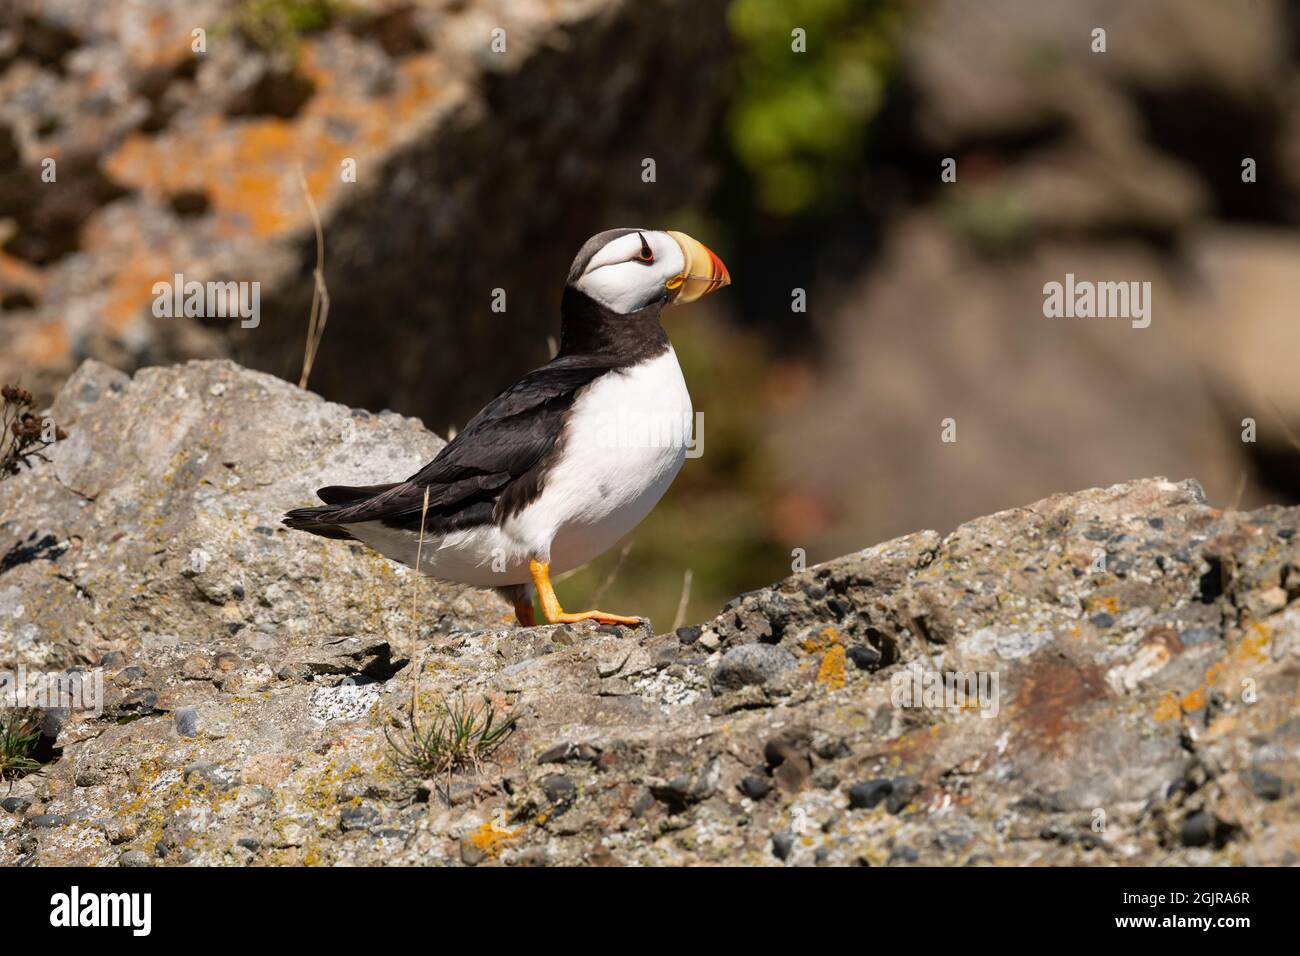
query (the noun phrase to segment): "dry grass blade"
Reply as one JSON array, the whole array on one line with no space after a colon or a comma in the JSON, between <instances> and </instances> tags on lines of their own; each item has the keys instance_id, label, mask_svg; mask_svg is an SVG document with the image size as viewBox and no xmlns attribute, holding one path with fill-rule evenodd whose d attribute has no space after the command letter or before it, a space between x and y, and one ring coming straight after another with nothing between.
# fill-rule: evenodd
<instances>
[{"instance_id":1,"label":"dry grass blade","mask_svg":"<svg viewBox=\"0 0 1300 956\"><path fill-rule=\"evenodd\" d=\"M675 631L685 624L690 597L693 577L693 569L688 569L684 572L683 585L681 594L671 630Z\"/></svg>"},{"instance_id":2,"label":"dry grass blade","mask_svg":"<svg viewBox=\"0 0 1300 956\"><path fill-rule=\"evenodd\" d=\"M1276 403L1270 397L1268 401L1289 443L1295 450L1300 451L1300 439L1288 424L1285 415Z\"/></svg>"},{"instance_id":3,"label":"dry grass blade","mask_svg":"<svg viewBox=\"0 0 1300 956\"><path fill-rule=\"evenodd\" d=\"M422 503L420 531L417 547L417 558L412 585L411 636L410 640L411 646L410 658L413 662L413 680L411 706L411 718L413 726L417 720L418 708L418 691L424 656L417 648L418 638L417 603L419 579L430 491L430 487L426 486Z\"/></svg>"},{"instance_id":4,"label":"dry grass blade","mask_svg":"<svg viewBox=\"0 0 1300 956\"><path fill-rule=\"evenodd\" d=\"M1247 471L1244 468L1240 473L1231 506L1228 510L1234 512L1239 510L1248 479Z\"/></svg>"},{"instance_id":5,"label":"dry grass blade","mask_svg":"<svg viewBox=\"0 0 1300 956\"><path fill-rule=\"evenodd\" d=\"M634 544L634 540L629 540L621 550L615 566L603 582L597 588L593 594L590 602L591 606L599 606L604 596L617 579Z\"/></svg>"},{"instance_id":6,"label":"dry grass blade","mask_svg":"<svg viewBox=\"0 0 1300 956\"><path fill-rule=\"evenodd\" d=\"M324 241L323 228L319 213L309 189L301 166L298 166L298 178L311 214L315 232L316 246L316 264L313 272L314 282L313 295L303 362L299 383L300 388L306 389L318 349L324 332L329 311L329 296L324 277Z\"/></svg>"}]
</instances>

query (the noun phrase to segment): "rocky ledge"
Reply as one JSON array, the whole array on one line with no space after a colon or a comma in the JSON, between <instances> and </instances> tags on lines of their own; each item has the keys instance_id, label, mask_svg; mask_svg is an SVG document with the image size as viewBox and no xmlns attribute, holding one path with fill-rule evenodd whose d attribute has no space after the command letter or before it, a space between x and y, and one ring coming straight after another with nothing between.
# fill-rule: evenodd
<instances>
[{"instance_id":1,"label":"rocky ledge","mask_svg":"<svg viewBox=\"0 0 1300 956\"><path fill-rule=\"evenodd\" d=\"M1297 678L1300 673L1300 508L1225 513L1207 505L1197 483L1149 479L1060 496L966 523L946 536L923 530L811 568L738 598L713 620L666 634L582 625L517 629L495 596L420 579L357 546L288 533L276 519L319 485L408 472L440 445L416 420L351 410L224 361L145 369L132 378L90 361L69 380L51 411L70 436L33 469L0 483L0 666L38 671L103 668L103 713L47 711L44 772L11 780L0 802L0 864L994 864L1293 863L1300 857ZM427 723L445 703L487 701L515 730L483 760L431 780L399 767L390 739L402 741L414 698Z\"/></svg>"}]
</instances>

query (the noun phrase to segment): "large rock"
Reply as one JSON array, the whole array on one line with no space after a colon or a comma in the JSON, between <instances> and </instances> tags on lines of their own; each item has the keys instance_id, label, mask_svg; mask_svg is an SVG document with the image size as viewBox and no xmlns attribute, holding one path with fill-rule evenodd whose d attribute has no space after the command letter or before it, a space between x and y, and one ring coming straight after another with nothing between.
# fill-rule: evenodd
<instances>
[{"instance_id":1,"label":"large rock","mask_svg":"<svg viewBox=\"0 0 1300 956\"><path fill-rule=\"evenodd\" d=\"M919 150L959 159L958 185L943 188L966 221L996 218L1035 234L1172 237L1209 215L1294 222L1300 217L1300 177L1293 162L1300 101L1293 85L1295 9L1277 0L1234 7L1211 0L1151 0L1137 5L1116 0L1085 0L1060 7L1028 0L991 0L977 17L959 0L940 0L922 7L902 45L903 81L911 92L909 117ZM1242 183L1242 160L1250 156L1259 166L1257 181ZM1096 30L1104 30L1105 50L1097 49ZM926 163L925 177L938 176L935 164Z\"/></svg>"},{"instance_id":2,"label":"large rock","mask_svg":"<svg viewBox=\"0 0 1300 956\"><path fill-rule=\"evenodd\" d=\"M44 775L19 778L0 818L0 863L756 863L1293 863L1300 855L1297 684L1300 679L1300 508L1223 513L1208 506L1196 482L1139 481L1055 497L970 522L947 535L921 531L848 555L737 598L716 619L673 635L587 626L514 628L496 598L415 580L358 547L281 532L274 518L317 484L405 470L439 444L410 419L352 413L264 375L217 362L143 371L133 379L89 363L68 383L53 410L71 433L44 464L0 485L0 554L17 555L0 573L3 664L53 668L105 658L106 712L56 720L58 748ZM463 695L517 718L517 730L479 767L424 781L400 771L385 733L402 736L413 697L425 718ZM933 700L935 675L973 675L984 697Z\"/></svg>"}]
</instances>

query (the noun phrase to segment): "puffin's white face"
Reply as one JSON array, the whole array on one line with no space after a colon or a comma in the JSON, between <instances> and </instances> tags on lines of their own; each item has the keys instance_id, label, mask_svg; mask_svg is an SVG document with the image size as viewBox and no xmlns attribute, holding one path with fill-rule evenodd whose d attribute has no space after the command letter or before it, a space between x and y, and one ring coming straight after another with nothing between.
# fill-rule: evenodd
<instances>
[{"instance_id":1,"label":"puffin's white face","mask_svg":"<svg viewBox=\"0 0 1300 956\"><path fill-rule=\"evenodd\" d=\"M719 258L699 242L679 232L647 230L635 230L611 239L595 251L577 276L570 280L573 286L617 314L630 314L658 301L677 303L689 302L730 283L730 276Z\"/></svg>"}]
</instances>

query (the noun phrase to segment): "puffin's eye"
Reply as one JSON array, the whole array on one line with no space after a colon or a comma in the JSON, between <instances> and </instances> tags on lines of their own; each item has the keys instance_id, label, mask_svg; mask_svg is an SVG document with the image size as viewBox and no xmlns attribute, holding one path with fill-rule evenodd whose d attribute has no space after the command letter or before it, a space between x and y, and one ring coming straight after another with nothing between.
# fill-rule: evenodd
<instances>
[{"instance_id":1,"label":"puffin's eye","mask_svg":"<svg viewBox=\"0 0 1300 956\"><path fill-rule=\"evenodd\" d=\"M635 255L634 260L649 264L654 262L654 258L653 253L643 234L637 233L641 240L641 250Z\"/></svg>"}]
</instances>

